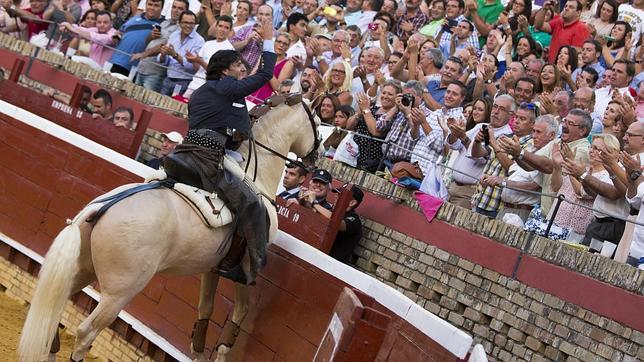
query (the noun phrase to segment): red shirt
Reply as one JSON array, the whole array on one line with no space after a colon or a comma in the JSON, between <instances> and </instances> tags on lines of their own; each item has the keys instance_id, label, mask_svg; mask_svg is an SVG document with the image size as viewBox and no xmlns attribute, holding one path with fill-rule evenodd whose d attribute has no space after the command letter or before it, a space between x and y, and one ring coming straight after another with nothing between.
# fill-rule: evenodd
<instances>
[{"instance_id":1,"label":"red shirt","mask_svg":"<svg viewBox=\"0 0 644 362\"><path fill-rule=\"evenodd\" d=\"M28 39L31 39L32 36L37 34L43 31L47 31L49 25L48 23L44 23L38 22L39 23L29 21L27 20ZM37 14L33 13L31 9L29 8L24 10L28 12L41 19L43 19L43 16L44 12Z\"/></svg>"},{"instance_id":2,"label":"red shirt","mask_svg":"<svg viewBox=\"0 0 644 362\"><path fill-rule=\"evenodd\" d=\"M563 17L557 16L549 22L552 32L552 38L549 53L549 62L553 64L555 63L555 58L559 50L562 46L569 45L580 48L583 46L584 41L590 38L590 34L585 23L578 20L568 25L564 25Z\"/></svg>"}]
</instances>

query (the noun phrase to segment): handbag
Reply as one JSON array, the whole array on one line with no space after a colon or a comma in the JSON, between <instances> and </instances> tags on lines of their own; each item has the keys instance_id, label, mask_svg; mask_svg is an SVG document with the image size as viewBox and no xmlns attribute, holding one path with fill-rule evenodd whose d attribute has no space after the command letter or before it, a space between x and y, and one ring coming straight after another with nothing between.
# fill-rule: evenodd
<instances>
[{"instance_id":1,"label":"handbag","mask_svg":"<svg viewBox=\"0 0 644 362\"><path fill-rule=\"evenodd\" d=\"M410 177L420 180L424 179L422 171L417 163L412 163L405 161L399 161L393 165L391 172L392 176L399 178L406 177Z\"/></svg>"}]
</instances>

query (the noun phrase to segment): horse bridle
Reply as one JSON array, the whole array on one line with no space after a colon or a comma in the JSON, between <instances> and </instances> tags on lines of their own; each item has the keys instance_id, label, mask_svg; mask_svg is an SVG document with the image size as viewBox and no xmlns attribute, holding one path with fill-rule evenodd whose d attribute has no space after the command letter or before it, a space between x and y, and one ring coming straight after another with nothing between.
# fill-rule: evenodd
<instances>
[{"instance_id":1,"label":"horse bridle","mask_svg":"<svg viewBox=\"0 0 644 362\"><path fill-rule=\"evenodd\" d=\"M317 151L321 143L321 142L313 114L306 103L302 100L299 101L306 112L313 132L314 139L314 143L313 147L301 160L311 160L312 164L317 158ZM256 140L253 140L254 143L278 157L283 159L293 165L300 167L305 170L311 171L304 163L300 161L291 159L285 155L278 152ZM255 166L255 171L257 168ZM257 157L254 158L257 160Z\"/></svg>"}]
</instances>

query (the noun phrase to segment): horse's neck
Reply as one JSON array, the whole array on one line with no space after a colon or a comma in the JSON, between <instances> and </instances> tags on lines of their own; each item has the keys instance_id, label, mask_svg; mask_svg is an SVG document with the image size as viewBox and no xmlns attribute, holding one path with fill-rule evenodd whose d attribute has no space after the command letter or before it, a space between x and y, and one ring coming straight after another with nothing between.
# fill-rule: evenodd
<instances>
[{"instance_id":1,"label":"horse's neck","mask_svg":"<svg viewBox=\"0 0 644 362\"><path fill-rule=\"evenodd\" d=\"M252 179L255 174L255 168L257 165L257 178L254 183L256 187L268 195L271 196L275 195L282 176L285 160L276 156L267 150L256 144L251 156L249 152L248 142L244 142L239 151L244 156L248 166L246 173L247 177ZM272 117L275 119L263 119L253 128L253 132L255 139L276 152L284 156L288 155L289 149L292 142L289 135L290 129L286 128L289 116L283 117ZM246 169L246 163L242 166Z\"/></svg>"}]
</instances>

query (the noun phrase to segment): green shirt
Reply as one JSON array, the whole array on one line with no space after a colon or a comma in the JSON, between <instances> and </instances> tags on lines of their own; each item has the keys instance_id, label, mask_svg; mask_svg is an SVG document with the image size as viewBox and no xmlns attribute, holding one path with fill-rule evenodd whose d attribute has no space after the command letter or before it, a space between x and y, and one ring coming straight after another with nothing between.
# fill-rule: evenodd
<instances>
[{"instance_id":1,"label":"green shirt","mask_svg":"<svg viewBox=\"0 0 644 362\"><path fill-rule=\"evenodd\" d=\"M436 37L441 28L444 18L440 19L431 21L420 29L419 32L425 36L429 36Z\"/></svg>"},{"instance_id":2,"label":"green shirt","mask_svg":"<svg viewBox=\"0 0 644 362\"><path fill-rule=\"evenodd\" d=\"M498 20L499 16L503 11L504 7L500 0L496 0L493 4L486 4L486 0L478 0L478 9L477 14L482 18L485 23L490 24L494 24ZM483 47L487 38L483 36L479 36L480 47Z\"/></svg>"}]
</instances>

